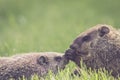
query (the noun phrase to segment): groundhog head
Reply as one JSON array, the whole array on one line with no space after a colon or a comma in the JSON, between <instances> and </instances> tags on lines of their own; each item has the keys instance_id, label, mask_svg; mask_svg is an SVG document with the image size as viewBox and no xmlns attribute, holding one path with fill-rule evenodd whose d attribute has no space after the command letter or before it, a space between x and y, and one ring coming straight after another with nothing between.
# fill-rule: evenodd
<instances>
[{"instance_id":1,"label":"groundhog head","mask_svg":"<svg viewBox=\"0 0 120 80\"><path fill-rule=\"evenodd\" d=\"M68 62L68 60L63 56L65 55L61 54L56 53L58 54L54 53L56 54L52 53L53 54L48 53L50 54L40 56L39 58L38 56L37 63L38 64L47 70L51 70L52 72L56 74L58 71L59 70L64 69L66 65Z\"/></svg>"},{"instance_id":2,"label":"groundhog head","mask_svg":"<svg viewBox=\"0 0 120 80\"><path fill-rule=\"evenodd\" d=\"M115 38L117 42L117 38L116 36L120 34L116 32L118 32L118 31L114 29L109 25L104 25L100 24L98 25L97 25L94 27L88 30L83 33L80 34L73 42L70 46L70 47L67 51L66 49L65 55L68 59L74 61L79 67L80 65L80 60L83 59L81 60L86 61L92 59L96 57L96 55L99 55L96 53L101 53L101 55L105 53L108 53L110 48L109 49L109 45L112 45L112 41L115 41Z\"/></svg>"}]
</instances>

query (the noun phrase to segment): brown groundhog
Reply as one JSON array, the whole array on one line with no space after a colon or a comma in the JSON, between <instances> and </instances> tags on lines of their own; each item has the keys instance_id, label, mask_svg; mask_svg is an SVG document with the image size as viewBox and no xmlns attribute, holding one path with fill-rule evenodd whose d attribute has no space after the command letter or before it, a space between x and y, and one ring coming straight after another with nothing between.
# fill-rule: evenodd
<instances>
[{"instance_id":1,"label":"brown groundhog","mask_svg":"<svg viewBox=\"0 0 120 80\"><path fill-rule=\"evenodd\" d=\"M51 52L42 52L40 53L36 53L22 54L9 57L0 57L0 80L9 80L11 78L17 80L19 80L20 77L20 80L23 76L27 79L30 79L32 75L36 75L35 74L39 76L40 77L45 76L48 72L50 70L54 73L56 74L58 71L58 69L64 69L66 64L68 63L68 60L63 57L65 56L61 53Z\"/></svg>"},{"instance_id":2,"label":"brown groundhog","mask_svg":"<svg viewBox=\"0 0 120 80\"><path fill-rule=\"evenodd\" d=\"M120 35L119 31L118 31L109 25L100 24L86 31L85 32L80 34L73 42L70 46L70 49L66 50L65 55L68 59L74 61L79 67L80 65L81 58L85 64L86 64L87 68L96 69L96 70L100 68L105 68L109 72L113 71L112 72L111 74L115 77L117 77L120 72Z\"/></svg>"}]
</instances>

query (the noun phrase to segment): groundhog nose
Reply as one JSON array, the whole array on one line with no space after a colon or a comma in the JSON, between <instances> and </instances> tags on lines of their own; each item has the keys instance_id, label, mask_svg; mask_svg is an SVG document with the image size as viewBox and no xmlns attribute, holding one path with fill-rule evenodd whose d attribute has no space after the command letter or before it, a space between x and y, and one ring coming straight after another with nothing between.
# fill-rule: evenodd
<instances>
[{"instance_id":1,"label":"groundhog nose","mask_svg":"<svg viewBox=\"0 0 120 80\"><path fill-rule=\"evenodd\" d=\"M68 64L69 62L69 60L66 55L62 56L64 57L64 64Z\"/></svg>"},{"instance_id":2,"label":"groundhog nose","mask_svg":"<svg viewBox=\"0 0 120 80\"><path fill-rule=\"evenodd\" d=\"M73 59L74 50L70 49L68 49L67 51L66 49L65 56L65 57L69 59Z\"/></svg>"}]
</instances>

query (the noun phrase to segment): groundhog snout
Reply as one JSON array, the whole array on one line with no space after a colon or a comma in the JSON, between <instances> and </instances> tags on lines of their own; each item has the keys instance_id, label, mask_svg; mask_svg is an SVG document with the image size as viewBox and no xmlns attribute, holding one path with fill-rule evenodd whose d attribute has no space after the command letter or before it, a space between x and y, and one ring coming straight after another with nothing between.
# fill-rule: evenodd
<instances>
[{"instance_id":1,"label":"groundhog snout","mask_svg":"<svg viewBox=\"0 0 120 80\"><path fill-rule=\"evenodd\" d=\"M68 60L73 60L74 58L75 53L74 55L75 51L72 49L68 49L67 51L66 49L65 56Z\"/></svg>"},{"instance_id":2,"label":"groundhog snout","mask_svg":"<svg viewBox=\"0 0 120 80\"><path fill-rule=\"evenodd\" d=\"M64 64L68 64L69 63L69 59L65 56L67 55L63 55Z\"/></svg>"}]
</instances>

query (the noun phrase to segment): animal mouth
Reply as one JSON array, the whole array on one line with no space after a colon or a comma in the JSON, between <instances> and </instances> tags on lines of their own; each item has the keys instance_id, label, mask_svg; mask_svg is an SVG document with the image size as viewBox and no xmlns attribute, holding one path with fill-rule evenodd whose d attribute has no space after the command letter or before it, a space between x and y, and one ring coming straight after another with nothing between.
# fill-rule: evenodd
<instances>
[{"instance_id":1,"label":"animal mouth","mask_svg":"<svg viewBox=\"0 0 120 80\"><path fill-rule=\"evenodd\" d=\"M75 53L79 56L84 57L89 54L88 53L87 51L86 51L82 52L79 52Z\"/></svg>"}]
</instances>

